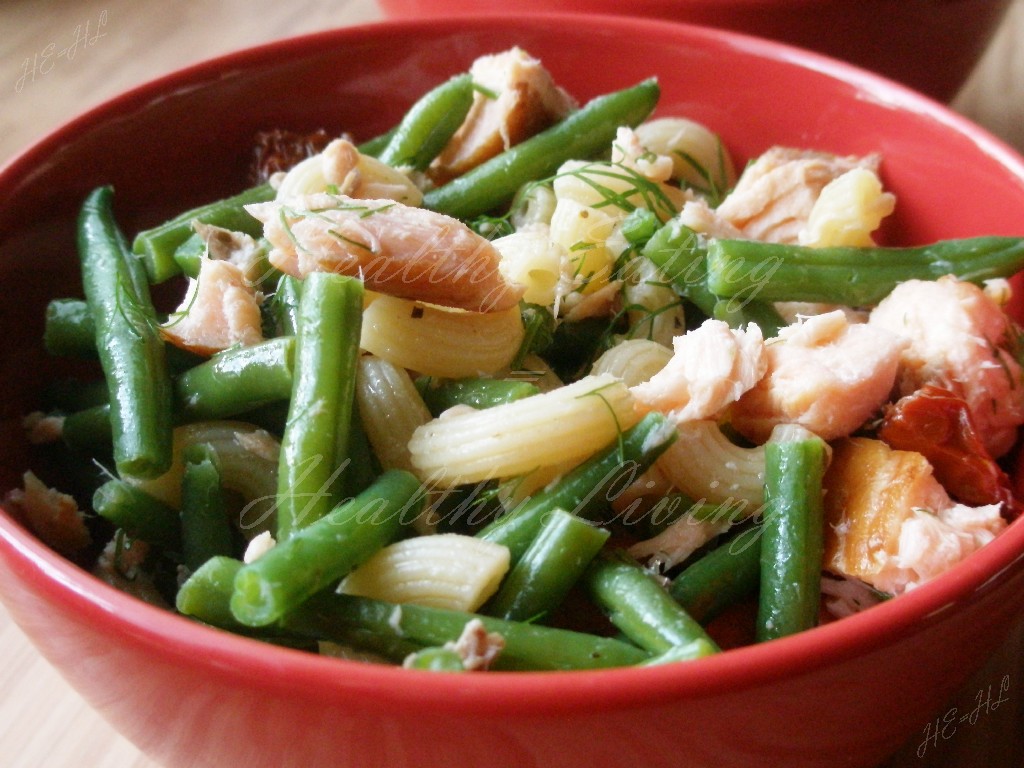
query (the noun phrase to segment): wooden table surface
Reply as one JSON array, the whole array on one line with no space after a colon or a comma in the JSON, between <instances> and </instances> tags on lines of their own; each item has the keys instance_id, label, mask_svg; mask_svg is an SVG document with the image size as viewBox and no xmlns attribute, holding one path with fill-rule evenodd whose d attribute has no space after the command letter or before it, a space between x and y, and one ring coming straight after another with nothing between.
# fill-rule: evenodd
<instances>
[{"instance_id":1,"label":"wooden table surface","mask_svg":"<svg viewBox=\"0 0 1024 768\"><path fill-rule=\"evenodd\" d=\"M337 0L332 3L268 0L191 0L163 3L122 0L2 0L0 14L0 161L10 156L67 119L129 87L189 63L243 47L305 32L378 20L382 16L373 0ZM156 764L115 732L40 658L0 605L0 766L23 768L156 768ZM1006 705L982 713L973 725L962 727L948 739L927 740L929 723L886 768L939 768L1024 765L1021 735L1024 724L1024 622L988 664L935 718L941 718L955 708L964 713L973 710L982 691L1007 684ZM1017 0L975 73L952 106L1024 152L1024 0Z\"/></svg>"}]
</instances>

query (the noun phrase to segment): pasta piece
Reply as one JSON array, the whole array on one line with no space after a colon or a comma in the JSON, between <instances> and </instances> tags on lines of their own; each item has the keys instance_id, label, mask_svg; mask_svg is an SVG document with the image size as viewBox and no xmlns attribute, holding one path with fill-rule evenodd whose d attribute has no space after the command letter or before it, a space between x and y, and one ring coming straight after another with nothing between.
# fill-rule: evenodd
<instances>
[{"instance_id":1,"label":"pasta piece","mask_svg":"<svg viewBox=\"0 0 1024 768\"><path fill-rule=\"evenodd\" d=\"M427 375L451 378L461 378L491 374L509 366L525 336L518 307L496 312L480 313L450 310L381 294L364 311L361 334L361 348L400 367Z\"/></svg>"},{"instance_id":2,"label":"pasta piece","mask_svg":"<svg viewBox=\"0 0 1024 768\"><path fill-rule=\"evenodd\" d=\"M540 224L535 224L491 241L502 257L498 267L508 282L525 286L523 301L544 306L552 306L560 294L567 292L571 278L567 251L550 239L550 227Z\"/></svg>"},{"instance_id":3,"label":"pasta piece","mask_svg":"<svg viewBox=\"0 0 1024 768\"><path fill-rule=\"evenodd\" d=\"M733 443L725 436L716 422L705 420L684 423L678 427L679 437L658 460L656 465L677 488L692 498L715 504L729 503L746 504L756 508L763 503L765 462L763 446L744 448Z\"/></svg>"},{"instance_id":4,"label":"pasta piece","mask_svg":"<svg viewBox=\"0 0 1024 768\"><path fill-rule=\"evenodd\" d=\"M612 442L624 430L635 424L638 419L628 387L610 375L586 377L565 387L481 411L463 411L444 414L415 431L409 445L413 464L421 478L444 488L493 479L520 476L541 467L565 463L586 457Z\"/></svg>"},{"instance_id":5,"label":"pasta piece","mask_svg":"<svg viewBox=\"0 0 1024 768\"><path fill-rule=\"evenodd\" d=\"M371 355L364 355L359 360L355 394L361 420L368 439L383 469L396 469L413 470L408 449L408 442L416 428L428 422L432 417L407 371L393 363Z\"/></svg>"},{"instance_id":6,"label":"pasta piece","mask_svg":"<svg viewBox=\"0 0 1024 768\"><path fill-rule=\"evenodd\" d=\"M511 215L511 221L513 226L517 231L538 224L549 225L557 202L553 189L549 184L537 183L529 183L520 192L515 202Z\"/></svg>"},{"instance_id":7,"label":"pasta piece","mask_svg":"<svg viewBox=\"0 0 1024 768\"><path fill-rule=\"evenodd\" d=\"M894 211L895 195L884 191L880 180L874 171L864 168L855 168L841 175L826 185L813 205L804 228L799 232L799 244L814 247L851 246L864 247L874 245L872 234L880 225L883 219Z\"/></svg>"},{"instance_id":8,"label":"pasta piece","mask_svg":"<svg viewBox=\"0 0 1024 768\"><path fill-rule=\"evenodd\" d=\"M253 425L235 421L209 421L180 426L174 430L172 464L168 471L157 478L149 479L124 478L146 493L174 508L181 506L181 486L185 468L184 453L191 445L209 445L216 455L222 483L225 489L238 493L247 503L239 515L238 528L250 539L271 527L277 490L279 443L271 434Z\"/></svg>"},{"instance_id":9,"label":"pasta piece","mask_svg":"<svg viewBox=\"0 0 1024 768\"><path fill-rule=\"evenodd\" d=\"M550 226L551 241L568 251L571 266L570 271L577 285L583 293L593 292L607 285L616 259L606 244L620 219L604 211L580 203L571 199L559 199L555 207Z\"/></svg>"},{"instance_id":10,"label":"pasta piece","mask_svg":"<svg viewBox=\"0 0 1024 768\"><path fill-rule=\"evenodd\" d=\"M718 136L700 123L682 117L666 117L647 121L636 128L635 132L642 145L652 152L673 157L673 177L701 191L716 191L720 193L732 187L736 179L733 161Z\"/></svg>"},{"instance_id":11,"label":"pasta piece","mask_svg":"<svg viewBox=\"0 0 1024 768\"><path fill-rule=\"evenodd\" d=\"M456 534L439 534L404 539L383 548L344 578L339 587L341 593L372 598L400 604L405 603L458 611L475 611L495 593L510 564L510 555L507 547L475 537Z\"/></svg>"},{"instance_id":12,"label":"pasta piece","mask_svg":"<svg viewBox=\"0 0 1024 768\"><path fill-rule=\"evenodd\" d=\"M683 203L683 195L680 190L646 177L640 172L620 162L614 163L577 161L573 160L562 164L553 182L553 190L558 201L571 201L585 207L597 209L616 219L622 220L633 208L640 207L653 211L664 221L676 213Z\"/></svg>"},{"instance_id":13,"label":"pasta piece","mask_svg":"<svg viewBox=\"0 0 1024 768\"><path fill-rule=\"evenodd\" d=\"M645 517L652 521L665 519L664 515L673 514L679 505L670 498L677 490L656 463L610 500L612 508L620 520L627 524L631 524Z\"/></svg>"},{"instance_id":14,"label":"pasta piece","mask_svg":"<svg viewBox=\"0 0 1024 768\"><path fill-rule=\"evenodd\" d=\"M664 368L673 355L672 350L652 340L636 338L625 340L607 350L594 362L591 373L596 374L609 374L615 376L631 387L646 381Z\"/></svg>"}]
</instances>

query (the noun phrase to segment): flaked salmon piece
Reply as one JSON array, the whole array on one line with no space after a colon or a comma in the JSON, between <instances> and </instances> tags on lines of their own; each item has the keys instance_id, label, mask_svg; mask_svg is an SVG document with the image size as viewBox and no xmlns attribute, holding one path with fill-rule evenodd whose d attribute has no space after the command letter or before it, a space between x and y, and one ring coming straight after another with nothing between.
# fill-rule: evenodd
<instances>
[{"instance_id":1,"label":"flaked salmon piece","mask_svg":"<svg viewBox=\"0 0 1024 768\"><path fill-rule=\"evenodd\" d=\"M332 141L319 153L300 162L279 179L275 199L282 200L328 191L359 199L386 199L417 207L422 201L422 192L409 176L371 156L362 154L355 145L342 137Z\"/></svg>"},{"instance_id":2,"label":"flaked salmon piece","mask_svg":"<svg viewBox=\"0 0 1024 768\"><path fill-rule=\"evenodd\" d=\"M997 504L973 508L954 503L934 476L931 465L917 452L894 450L878 439L850 438L834 443L832 459L825 476L825 569L842 576L858 579L885 593L900 594L937 576L991 540L1006 526Z\"/></svg>"},{"instance_id":3,"label":"flaked salmon piece","mask_svg":"<svg viewBox=\"0 0 1024 768\"><path fill-rule=\"evenodd\" d=\"M701 326L673 339L673 355L664 368L646 381L630 388L638 407L645 412L655 410L662 411L677 424L695 420L712 418L729 405L733 403L758 382L767 370L768 362L763 336L758 325L750 323L745 330L733 330L723 321L708 319Z\"/></svg>"},{"instance_id":4,"label":"flaked salmon piece","mask_svg":"<svg viewBox=\"0 0 1024 768\"><path fill-rule=\"evenodd\" d=\"M880 162L880 155L854 156L840 156L823 152L782 147L772 147L746 167L733 189L716 209L717 215L735 226L746 238L779 243L796 243L822 190L832 181L854 168L864 168L877 172Z\"/></svg>"},{"instance_id":5,"label":"flaked salmon piece","mask_svg":"<svg viewBox=\"0 0 1024 768\"><path fill-rule=\"evenodd\" d=\"M864 582L858 579L847 578L824 572L820 583L823 603L827 614L824 618L844 618L863 611L884 601L884 596Z\"/></svg>"},{"instance_id":6,"label":"flaked salmon piece","mask_svg":"<svg viewBox=\"0 0 1024 768\"><path fill-rule=\"evenodd\" d=\"M563 302L565 309L563 320L571 322L575 322L594 317L606 317L612 315L621 307L623 284L621 280L614 280L606 284L589 294L574 294Z\"/></svg>"},{"instance_id":7,"label":"flaked salmon piece","mask_svg":"<svg viewBox=\"0 0 1024 768\"><path fill-rule=\"evenodd\" d=\"M20 512L28 526L46 545L65 555L73 555L91 545L91 536L84 522L84 516L73 497L48 486L30 471L23 474L23 489L12 489L6 496L5 501L15 507Z\"/></svg>"},{"instance_id":8,"label":"flaked salmon piece","mask_svg":"<svg viewBox=\"0 0 1024 768\"><path fill-rule=\"evenodd\" d=\"M256 239L245 233L227 229L195 220L192 225L194 230L203 241L206 247L206 255L209 259L226 261L238 267L247 283L258 289L269 277L264 249Z\"/></svg>"},{"instance_id":9,"label":"flaked salmon piece","mask_svg":"<svg viewBox=\"0 0 1024 768\"><path fill-rule=\"evenodd\" d=\"M283 272L301 278L315 271L332 272L362 278L368 290L445 306L479 312L503 311L517 305L525 287L507 281L500 269L500 254L492 244L455 218L424 209L407 206L387 200L359 200L342 195L320 193L284 202L277 201L250 205L245 208L264 225L264 234L271 244L270 262Z\"/></svg>"},{"instance_id":10,"label":"flaked salmon piece","mask_svg":"<svg viewBox=\"0 0 1024 768\"><path fill-rule=\"evenodd\" d=\"M105 546L93 567L92 574L111 586L159 608L167 610L171 608L155 584L151 571L146 568L146 561L152 547L143 540L131 539L119 532Z\"/></svg>"},{"instance_id":11,"label":"flaked salmon piece","mask_svg":"<svg viewBox=\"0 0 1024 768\"><path fill-rule=\"evenodd\" d=\"M966 401L979 436L992 456L998 458L1006 453L1015 442L1018 427L1024 422L1024 371L1007 348L1013 325L1000 306L978 286L948 276L935 281L912 280L902 283L871 312L869 325L890 331L905 340L905 347L901 354L898 381L900 395L907 395L930 383L949 390Z\"/></svg>"},{"instance_id":12,"label":"flaked salmon piece","mask_svg":"<svg viewBox=\"0 0 1024 768\"><path fill-rule=\"evenodd\" d=\"M469 671L486 670L499 657L505 646L505 639L499 632L489 632L480 619L474 618L467 622L457 640L446 643L444 647L453 650L462 659L464 668Z\"/></svg>"},{"instance_id":13,"label":"flaked salmon piece","mask_svg":"<svg viewBox=\"0 0 1024 768\"><path fill-rule=\"evenodd\" d=\"M893 333L867 324L850 323L841 310L808 318L779 331L779 336L766 342L768 369L764 377L740 398L730 411L730 419L734 427L747 438L759 443L768 439L774 426L781 423L798 423L828 441L849 435L871 417L887 401L895 381L898 364L905 342Z\"/></svg>"},{"instance_id":14,"label":"flaked salmon piece","mask_svg":"<svg viewBox=\"0 0 1024 768\"><path fill-rule=\"evenodd\" d=\"M842 311L849 323L866 323L869 315L868 311L835 304L830 304L814 302L774 302L774 307L788 326L800 322L806 318L835 311Z\"/></svg>"},{"instance_id":15,"label":"flaked salmon piece","mask_svg":"<svg viewBox=\"0 0 1024 768\"><path fill-rule=\"evenodd\" d=\"M663 573L670 570L685 560L698 549L728 530L733 522L726 517L721 516L710 519L698 519L691 515L685 514L654 537L637 542L628 548L628 553L638 560L645 562L648 569Z\"/></svg>"},{"instance_id":16,"label":"flaked salmon piece","mask_svg":"<svg viewBox=\"0 0 1024 768\"><path fill-rule=\"evenodd\" d=\"M732 223L720 215L702 198L695 198L685 202L678 216L680 223L697 233L716 238L725 239L738 239L743 237L743 233Z\"/></svg>"},{"instance_id":17,"label":"flaked salmon piece","mask_svg":"<svg viewBox=\"0 0 1024 768\"><path fill-rule=\"evenodd\" d=\"M428 169L428 175L435 184L440 185L460 175L555 123L577 106L574 99L554 82L553 78L538 60L518 46L506 51L478 58L471 66L470 73L477 87L472 105L462 125Z\"/></svg>"},{"instance_id":18,"label":"flaked salmon piece","mask_svg":"<svg viewBox=\"0 0 1024 768\"><path fill-rule=\"evenodd\" d=\"M260 306L262 297L248 280L240 267L227 261L203 258L197 279L190 279L183 302L170 316L168 322L160 327L160 332L169 343L201 355L210 355L237 345L250 346L263 340Z\"/></svg>"},{"instance_id":19,"label":"flaked salmon piece","mask_svg":"<svg viewBox=\"0 0 1024 768\"><path fill-rule=\"evenodd\" d=\"M44 413L40 411L34 411L26 415L22 423L25 431L26 437L30 444L37 445L44 445L56 443L63 438L64 416Z\"/></svg>"}]
</instances>

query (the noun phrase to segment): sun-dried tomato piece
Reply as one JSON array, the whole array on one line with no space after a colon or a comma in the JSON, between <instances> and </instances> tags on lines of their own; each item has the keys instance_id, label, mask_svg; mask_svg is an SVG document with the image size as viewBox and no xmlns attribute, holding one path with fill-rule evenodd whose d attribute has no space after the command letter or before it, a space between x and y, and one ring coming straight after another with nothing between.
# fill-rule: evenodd
<instances>
[{"instance_id":1,"label":"sun-dried tomato piece","mask_svg":"<svg viewBox=\"0 0 1024 768\"><path fill-rule=\"evenodd\" d=\"M877 435L895 449L915 451L925 456L934 469L935 476L953 498L962 503L975 506L997 503L1004 504L1004 514L1016 518L1022 507L1014 497L1011 480L989 453L977 433L966 402L949 390L933 385L928 385L902 398L889 408Z\"/></svg>"},{"instance_id":2,"label":"sun-dried tomato piece","mask_svg":"<svg viewBox=\"0 0 1024 768\"><path fill-rule=\"evenodd\" d=\"M322 151L333 137L322 129L307 133L303 133L282 129L273 129L259 132L255 137L254 156L251 175L255 183L262 183L275 173L288 170L299 162Z\"/></svg>"}]
</instances>

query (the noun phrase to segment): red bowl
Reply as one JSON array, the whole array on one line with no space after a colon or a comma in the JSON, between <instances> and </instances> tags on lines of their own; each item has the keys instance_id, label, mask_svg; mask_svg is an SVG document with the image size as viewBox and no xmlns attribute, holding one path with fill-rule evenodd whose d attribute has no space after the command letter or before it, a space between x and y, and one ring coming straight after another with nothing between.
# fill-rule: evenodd
<instances>
[{"instance_id":1,"label":"red bowl","mask_svg":"<svg viewBox=\"0 0 1024 768\"><path fill-rule=\"evenodd\" d=\"M595 672L444 675L342 661L269 646L192 623L115 591L43 546L7 513L0 513L0 592L15 621L76 689L131 740L166 766L215 765L220 768L295 765L372 766L645 766L873 766L921 729L995 649L1024 609L1024 519L946 575L906 595L848 619L788 638L686 664ZM15 486L30 459L20 435L20 416L34 406L39 388L57 369L40 348L45 300L79 291L72 225L84 194L98 184L114 184L117 215L128 232L243 186L252 136L265 127L348 129L360 140L391 126L419 94L482 55L518 44L542 59L563 85L582 100L657 74L664 90L658 114L687 116L713 127L740 161L777 143L849 153L882 152L884 181L899 197L893 239L908 244L955 236L1020 233L1024 212L1024 159L974 125L908 89L816 55L725 32L628 18L551 16L514 20L472 19L395 23L331 31L249 50L186 69L125 94L69 123L0 169L0 276L11 291L0 310L3 380L0 489Z\"/></svg>"},{"instance_id":2,"label":"red bowl","mask_svg":"<svg viewBox=\"0 0 1024 768\"><path fill-rule=\"evenodd\" d=\"M629 0L505 0L499 4L488 0L379 0L379 6L390 18L433 17L488 13L519 15L548 11L620 14L656 18L710 26L760 36L817 51L875 71L943 101L949 101L963 85L990 42L1012 0Z\"/></svg>"}]
</instances>

